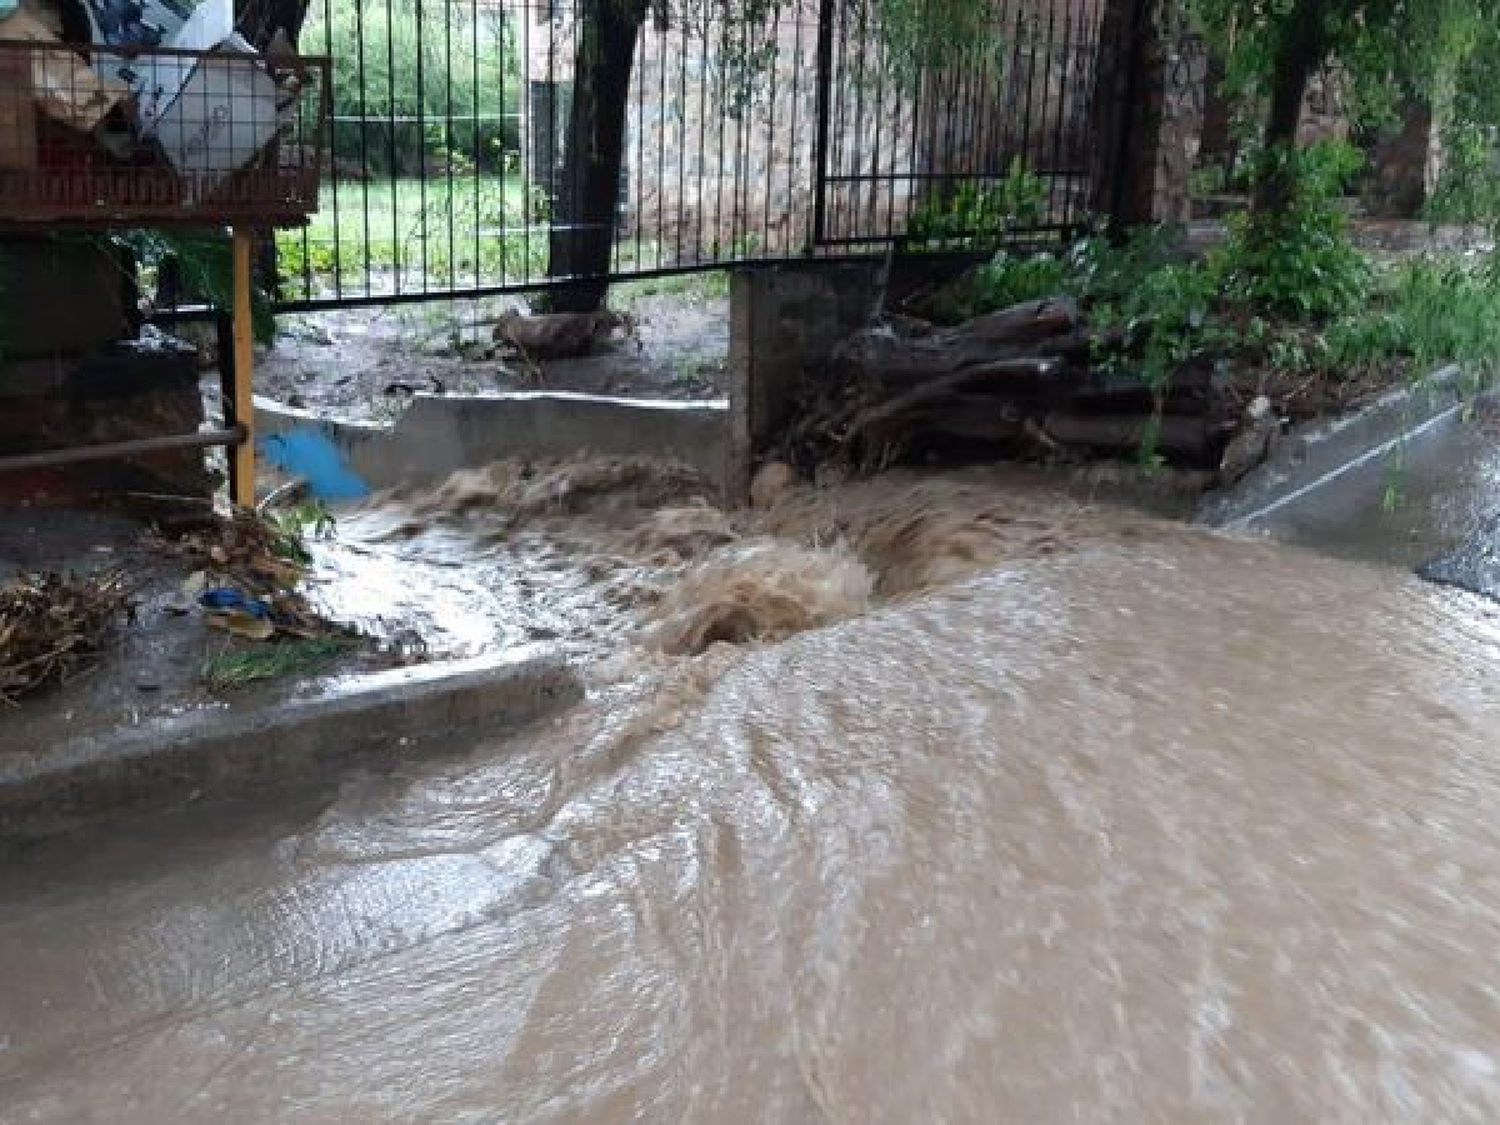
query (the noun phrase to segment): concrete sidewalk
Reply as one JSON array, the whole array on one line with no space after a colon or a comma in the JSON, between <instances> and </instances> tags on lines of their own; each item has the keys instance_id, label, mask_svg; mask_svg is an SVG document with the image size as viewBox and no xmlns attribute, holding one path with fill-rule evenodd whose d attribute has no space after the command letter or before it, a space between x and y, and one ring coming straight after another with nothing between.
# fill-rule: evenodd
<instances>
[{"instance_id":1,"label":"concrete sidewalk","mask_svg":"<svg viewBox=\"0 0 1500 1125\"><path fill-rule=\"evenodd\" d=\"M89 819L135 809L234 796L254 788L325 779L342 770L382 767L412 755L459 751L481 735L512 730L581 698L581 683L558 653L535 647L477 659L442 662L348 677L311 686L275 685L237 695L233 702L145 716L139 724L90 729L81 723L71 729L55 720L32 724L12 717L0 746L0 835L27 836L57 832Z\"/></svg>"}]
</instances>

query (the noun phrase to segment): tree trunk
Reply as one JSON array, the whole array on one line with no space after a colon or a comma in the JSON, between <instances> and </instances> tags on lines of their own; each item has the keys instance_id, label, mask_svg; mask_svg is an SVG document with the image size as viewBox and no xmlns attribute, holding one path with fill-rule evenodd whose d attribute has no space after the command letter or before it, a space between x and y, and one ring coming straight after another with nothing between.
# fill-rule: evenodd
<instances>
[{"instance_id":1,"label":"tree trunk","mask_svg":"<svg viewBox=\"0 0 1500 1125\"><path fill-rule=\"evenodd\" d=\"M1220 168L1226 172L1233 167L1236 147L1233 132L1235 105L1227 87L1227 66L1223 55L1217 50L1212 50L1208 57L1204 88L1205 102L1199 152L1199 166Z\"/></svg>"},{"instance_id":2,"label":"tree trunk","mask_svg":"<svg viewBox=\"0 0 1500 1125\"><path fill-rule=\"evenodd\" d=\"M1281 30L1273 53L1271 91L1263 135L1263 151L1252 200L1252 210L1259 215L1272 216L1285 212L1295 198L1296 174L1287 157L1295 147L1302 106L1311 78L1326 60L1329 45L1325 30L1322 0L1298 0L1293 9L1281 22Z\"/></svg>"},{"instance_id":3,"label":"tree trunk","mask_svg":"<svg viewBox=\"0 0 1500 1125\"><path fill-rule=\"evenodd\" d=\"M278 29L284 31L288 40L295 46L312 0L241 0L237 5L236 27L257 49L267 46Z\"/></svg>"},{"instance_id":4,"label":"tree trunk","mask_svg":"<svg viewBox=\"0 0 1500 1125\"><path fill-rule=\"evenodd\" d=\"M237 14L236 26L249 42L259 49L265 49L279 29L284 32L288 41L296 44L312 0L241 0L236 6ZM266 291L276 293L281 280L274 232L265 231L257 233L255 253L256 272L261 285Z\"/></svg>"},{"instance_id":5,"label":"tree trunk","mask_svg":"<svg viewBox=\"0 0 1500 1125\"><path fill-rule=\"evenodd\" d=\"M1089 116L1093 143L1090 164L1090 205L1093 211L1108 218L1111 232L1118 235L1130 227L1154 221L1154 194L1157 150L1161 123L1161 97L1153 88L1161 77L1155 73L1160 61L1159 33L1149 0L1106 0L1101 22Z\"/></svg>"},{"instance_id":6,"label":"tree trunk","mask_svg":"<svg viewBox=\"0 0 1500 1125\"><path fill-rule=\"evenodd\" d=\"M647 8L641 0L585 0L580 16L573 95L549 249L549 276L579 279L552 292L546 304L557 312L592 312L602 307L608 288L603 276L609 272L617 215L624 155L627 108L635 49Z\"/></svg>"}]
</instances>

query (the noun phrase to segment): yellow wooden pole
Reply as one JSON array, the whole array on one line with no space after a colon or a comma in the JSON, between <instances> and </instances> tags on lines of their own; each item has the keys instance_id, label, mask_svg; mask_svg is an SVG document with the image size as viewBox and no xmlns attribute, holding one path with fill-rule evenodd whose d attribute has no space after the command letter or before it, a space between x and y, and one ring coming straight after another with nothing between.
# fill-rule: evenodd
<instances>
[{"instance_id":1,"label":"yellow wooden pole","mask_svg":"<svg viewBox=\"0 0 1500 1125\"><path fill-rule=\"evenodd\" d=\"M233 449L235 486L232 501L237 506L254 507L256 494L256 469L253 392L254 338L251 298L251 264L253 241L250 231L236 227L233 232L233 281L234 403L236 420L244 429L245 441Z\"/></svg>"}]
</instances>

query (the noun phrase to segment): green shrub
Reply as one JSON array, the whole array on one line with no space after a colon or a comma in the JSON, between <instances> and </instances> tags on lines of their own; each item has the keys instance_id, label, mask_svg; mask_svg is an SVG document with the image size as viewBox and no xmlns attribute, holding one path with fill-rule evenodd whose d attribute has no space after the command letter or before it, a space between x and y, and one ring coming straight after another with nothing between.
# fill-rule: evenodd
<instances>
[{"instance_id":1,"label":"green shrub","mask_svg":"<svg viewBox=\"0 0 1500 1125\"><path fill-rule=\"evenodd\" d=\"M1369 264L1350 239L1348 218L1338 205L1338 197L1362 163L1359 153L1347 144L1324 142L1303 149L1266 155L1260 175L1290 172L1296 185L1289 207L1277 212L1230 216L1226 242L1213 257L1213 268L1220 276L1224 296L1231 301L1269 310L1300 320L1319 320L1346 312L1364 296L1370 281Z\"/></svg>"},{"instance_id":2,"label":"green shrub","mask_svg":"<svg viewBox=\"0 0 1500 1125\"><path fill-rule=\"evenodd\" d=\"M915 209L908 220L906 242L909 249L944 250L985 250L995 248L1015 233L1040 226L1046 212L1047 190L1044 181L1027 169L1020 157L1012 159L1005 177L995 181L966 180L947 191L930 193Z\"/></svg>"},{"instance_id":3,"label":"green shrub","mask_svg":"<svg viewBox=\"0 0 1500 1125\"><path fill-rule=\"evenodd\" d=\"M1053 254L1018 255L1001 250L988 262L976 268L964 284L945 291L935 303L934 313L940 320L956 322L1026 301L1057 295L1068 291L1071 279L1064 262Z\"/></svg>"},{"instance_id":4,"label":"green shrub","mask_svg":"<svg viewBox=\"0 0 1500 1125\"><path fill-rule=\"evenodd\" d=\"M1410 358L1418 375L1445 363L1458 363L1477 370L1490 370L1500 356L1500 280L1487 263L1448 258L1419 258L1396 266L1366 308L1333 321L1323 335L1327 346L1326 363L1334 369L1363 367L1393 358Z\"/></svg>"}]
</instances>

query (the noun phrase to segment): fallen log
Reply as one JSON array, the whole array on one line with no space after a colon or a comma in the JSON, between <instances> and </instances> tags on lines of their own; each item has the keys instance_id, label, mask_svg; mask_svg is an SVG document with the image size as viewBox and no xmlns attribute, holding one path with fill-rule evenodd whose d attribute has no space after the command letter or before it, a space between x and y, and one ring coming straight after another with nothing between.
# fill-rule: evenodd
<instances>
[{"instance_id":1,"label":"fallen log","mask_svg":"<svg viewBox=\"0 0 1500 1125\"><path fill-rule=\"evenodd\" d=\"M1004 400L986 396L951 395L942 399L933 399L895 414L873 412L858 419L848 432L845 448L855 452L859 463L866 465L882 464L913 446L941 439L1013 450L1030 447L1035 444L1033 428L1025 417Z\"/></svg>"},{"instance_id":2,"label":"fallen log","mask_svg":"<svg viewBox=\"0 0 1500 1125\"><path fill-rule=\"evenodd\" d=\"M1063 297L1020 304L946 329L907 320L892 320L851 335L836 351L828 368L808 387L810 395L783 449L788 459L805 464L834 458L867 468L885 464L918 446L950 438L955 446L992 448L999 455L1076 451L1111 455L1140 448L1149 438L1153 447L1178 459L1201 463L1216 459L1226 436L1213 411L1214 375L1213 363L1195 358L1179 365L1163 386L1149 386L1130 371L1131 354L1140 344L1119 328L1097 329L1082 323L1076 303Z\"/></svg>"},{"instance_id":3,"label":"fallen log","mask_svg":"<svg viewBox=\"0 0 1500 1125\"><path fill-rule=\"evenodd\" d=\"M942 334L967 337L991 343L1024 344L1060 335L1074 329L1080 320L1077 302L1069 297L1059 296L1026 302L974 318Z\"/></svg>"},{"instance_id":4,"label":"fallen log","mask_svg":"<svg viewBox=\"0 0 1500 1125\"><path fill-rule=\"evenodd\" d=\"M1058 444L1078 448L1115 452L1140 449L1150 435L1157 449L1182 455L1198 460L1208 453L1215 429L1204 416L1138 414L1134 415L1089 415L1058 411L1047 414L1042 423L1042 432Z\"/></svg>"}]
</instances>

